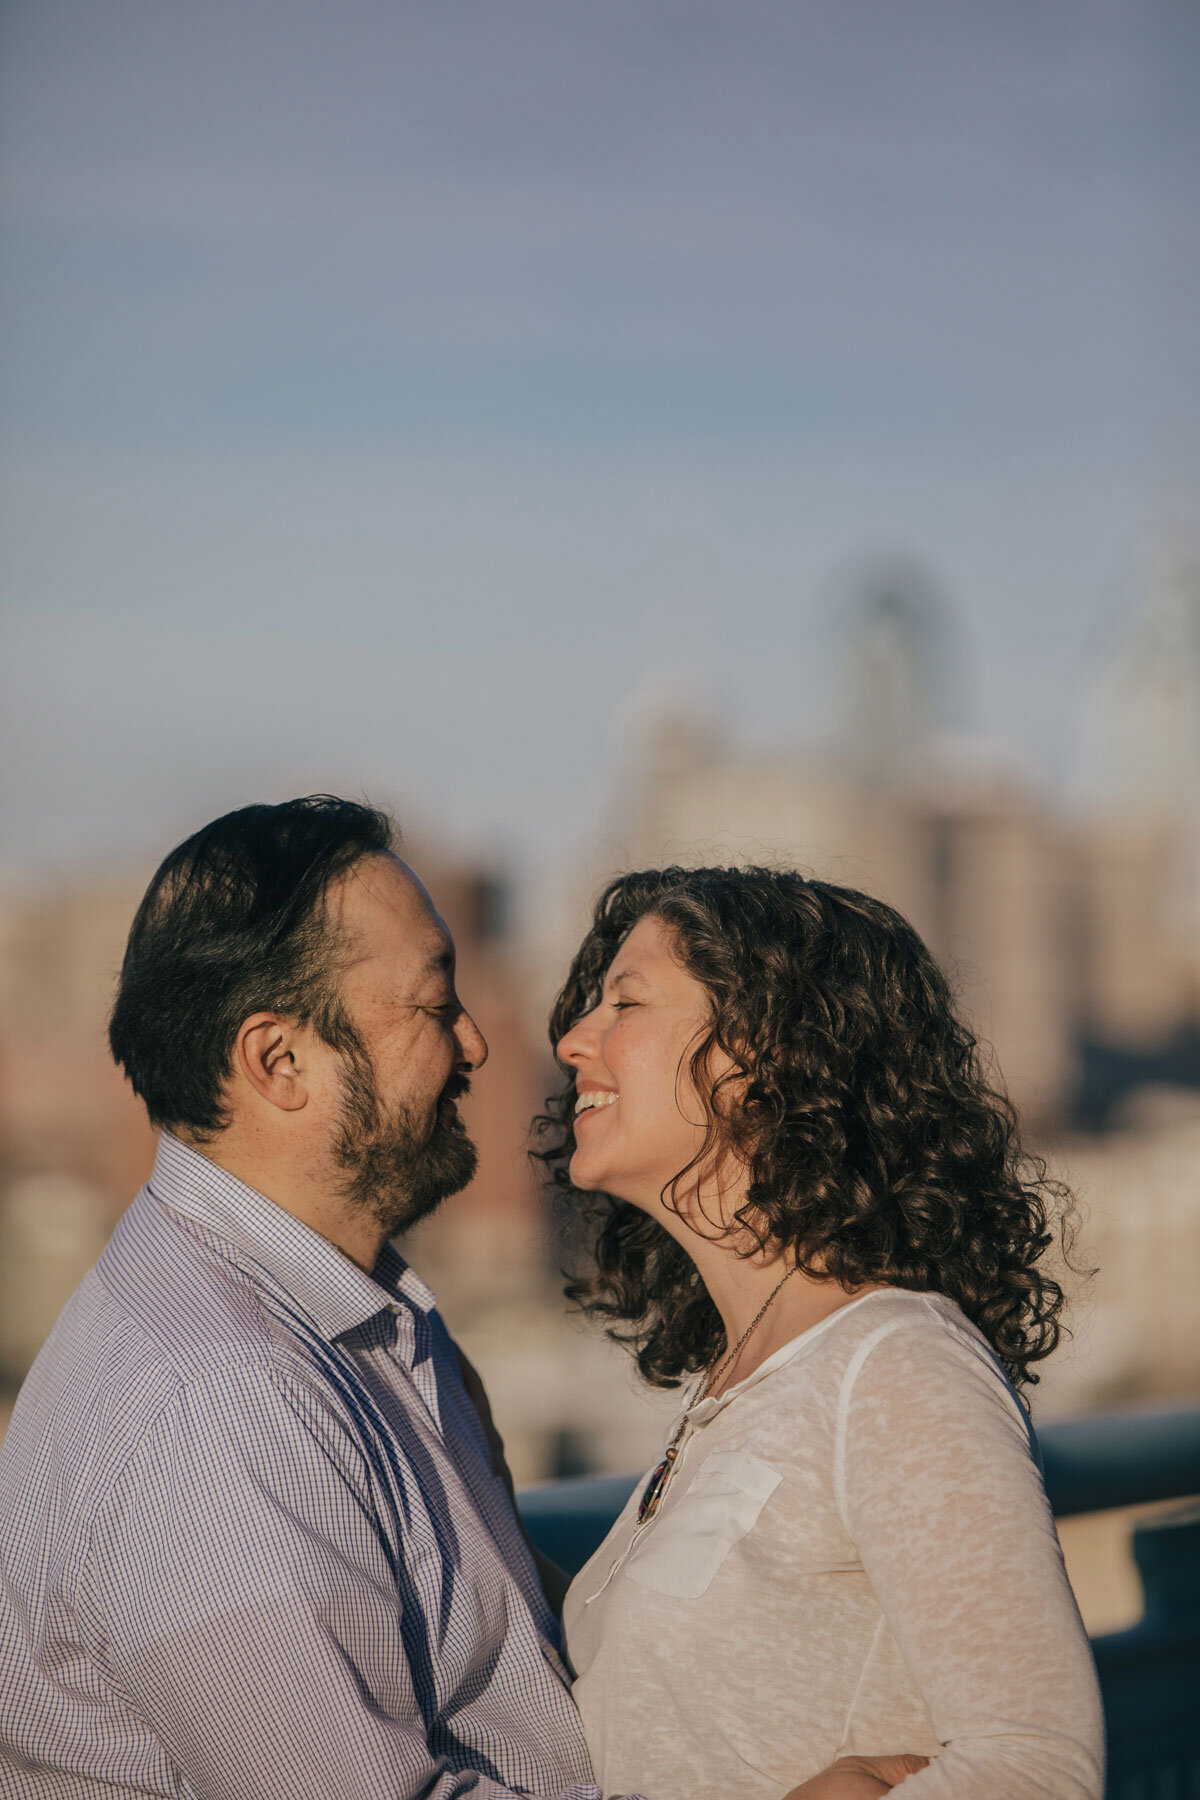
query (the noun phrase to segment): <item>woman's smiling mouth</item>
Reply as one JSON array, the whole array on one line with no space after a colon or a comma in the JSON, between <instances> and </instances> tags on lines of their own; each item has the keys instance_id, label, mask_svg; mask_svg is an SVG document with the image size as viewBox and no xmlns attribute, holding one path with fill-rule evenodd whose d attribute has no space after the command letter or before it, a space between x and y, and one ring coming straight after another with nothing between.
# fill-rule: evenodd
<instances>
[{"instance_id":1,"label":"woman's smiling mouth","mask_svg":"<svg viewBox=\"0 0 1200 1800\"><path fill-rule=\"evenodd\" d=\"M576 1101L574 1111L576 1119L588 1112L606 1107L616 1102L618 1096L615 1091L595 1088L580 1093Z\"/></svg>"}]
</instances>

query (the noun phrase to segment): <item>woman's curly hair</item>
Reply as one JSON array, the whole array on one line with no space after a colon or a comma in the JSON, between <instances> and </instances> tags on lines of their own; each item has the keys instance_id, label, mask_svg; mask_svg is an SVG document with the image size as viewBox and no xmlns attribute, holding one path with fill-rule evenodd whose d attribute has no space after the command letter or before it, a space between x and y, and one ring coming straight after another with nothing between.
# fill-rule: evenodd
<instances>
[{"instance_id":1,"label":"woman's curly hair","mask_svg":"<svg viewBox=\"0 0 1200 1800\"><path fill-rule=\"evenodd\" d=\"M1046 1251L1069 1238L1071 1195L1021 1148L1013 1105L986 1079L974 1036L955 1015L948 983L918 934L893 908L854 890L767 867L668 869L621 875L607 885L551 1015L552 1045L597 1004L615 950L640 918L655 916L669 928L677 960L707 992L712 1013L689 1062L707 1114L707 1139L698 1157L663 1190L664 1203L674 1204L678 1183L714 1153L733 1151L749 1171L748 1195L733 1224L747 1255L764 1246L787 1254L810 1277L856 1287L870 1282L947 1295L986 1336L1015 1386L1038 1381L1032 1366L1060 1342L1064 1290L1041 1265ZM534 1122L534 1154L589 1229L592 1268L568 1283L567 1296L635 1351L642 1376L668 1387L710 1365L725 1345L722 1321L687 1251L657 1220L610 1195L575 1191L567 1169L574 1150L575 1077L573 1072ZM706 1073L714 1047L733 1065L715 1084Z\"/></svg>"}]
</instances>

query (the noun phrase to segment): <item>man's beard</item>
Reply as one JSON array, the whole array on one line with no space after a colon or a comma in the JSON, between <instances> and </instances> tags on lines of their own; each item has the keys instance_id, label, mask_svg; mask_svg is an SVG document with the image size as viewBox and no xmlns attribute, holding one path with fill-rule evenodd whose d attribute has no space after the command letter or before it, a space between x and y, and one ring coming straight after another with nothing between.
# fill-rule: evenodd
<instances>
[{"instance_id":1,"label":"man's beard","mask_svg":"<svg viewBox=\"0 0 1200 1800\"><path fill-rule=\"evenodd\" d=\"M466 1187L476 1172L477 1152L453 1103L470 1088L461 1072L452 1075L439 1099L433 1129L423 1142L418 1135L411 1111L400 1103L388 1113L383 1110L369 1053L360 1040L345 1045L339 1130L333 1146L336 1160L347 1175L343 1193L352 1203L371 1213L390 1238L408 1229L433 1212L442 1201Z\"/></svg>"}]
</instances>

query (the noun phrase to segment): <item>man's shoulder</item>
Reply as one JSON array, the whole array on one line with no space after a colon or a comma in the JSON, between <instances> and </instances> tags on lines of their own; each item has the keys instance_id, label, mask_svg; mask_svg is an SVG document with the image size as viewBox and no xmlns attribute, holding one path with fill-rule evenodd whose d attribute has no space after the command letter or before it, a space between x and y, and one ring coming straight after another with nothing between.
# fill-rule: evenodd
<instances>
[{"instance_id":1,"label":"man's shoulder","mask_svg":"<svg viewBox=\"0 0 1200 1800\"><path fill-rule=\"evenodd\" d=\"M166 1383L190 1383L230 1363L269 1357L281 1342L278 1322L262 1305L259 1285L250 1270L218 1238L169 1210L144 1187L121 1219L94 1272L100 1292L93 1302L121 1324L126 1353L160 1370Z\"/></svg>"},{"instance_id":2,"label":"man's shoulder","mask_svg":"<svg viewBox=\"0 0 1200 1800\"><path fill-rule=\"evenodd\" d=\"M316 1397L323 1389L313 1357L301 1338L264 1305L253 1277L200 1232L193 1232L143 1189L120 1222L106 1251L69 1300L37 1358L20 1393L3 1449L0 1491L11 1483L27 1492L53 1483L65 1455L73 1461L75 1488L104 1491L172 1411L186 1408L190 1394L224 1394L231 1428L236 1429L239 1394L301 1388Z\"/></svg>"}]
</instances>

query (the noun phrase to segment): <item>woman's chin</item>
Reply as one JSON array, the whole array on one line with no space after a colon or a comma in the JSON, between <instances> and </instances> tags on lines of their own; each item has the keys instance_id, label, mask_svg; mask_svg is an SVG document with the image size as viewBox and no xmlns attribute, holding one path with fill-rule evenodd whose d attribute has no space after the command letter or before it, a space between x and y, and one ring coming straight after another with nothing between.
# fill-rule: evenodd
<instances>
[{"instance_id":1,"label":"woman's chin","mask_svg":"<svg viewBox=\"0 0 1200 1800\"><path fill-rule=\"evenodd\" d=\"M642 1210L651 1210L648 1204L631 1193L624 1190L627 1185L616 1172L606 1166L598 1159L589 1159L587 1153L577 1151L569 1163L569 1176L572 1186L582 1192L601 1193L629 1205L640 1206Z\"/></svg>"},{"instance_id":2,"label":"woman's chin","mask_svg":"<svg viewBox=\"0 0 1200 1800\"><path fill-rule=\"evenodd\" d=\"M580 1191L605 1193L616 1199L629 1198L622 1190L625 1185L617 1171L600 1156L589 1154L588 1148L577 1149L569 1162L569 1175L572 1185Z\"/></svg>"},{"instance_id":3,"label":"woman's chin","mask_svg":"<svg viewBox=\"0 0 1200 1800\"><path fill-rule=\"evenodd\" d=\"M569 1161L568 1172L572 1185L582 1191L602 1191L604 1187L602 1176L603 1171L589 1157L586 1151L577 1150Z\"/></svg>"}]
</instances>

